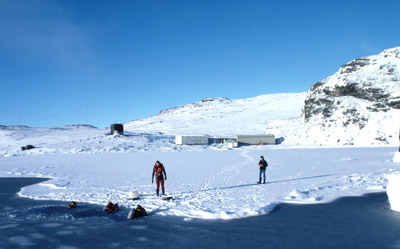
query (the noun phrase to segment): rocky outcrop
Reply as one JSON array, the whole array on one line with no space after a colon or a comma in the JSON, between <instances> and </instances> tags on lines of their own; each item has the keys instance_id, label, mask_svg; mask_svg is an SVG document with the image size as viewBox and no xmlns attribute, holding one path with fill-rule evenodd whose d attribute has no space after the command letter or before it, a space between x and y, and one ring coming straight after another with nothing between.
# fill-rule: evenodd
<instances>
[{"instance_id":1,"label":"rocky outcrop","mask_svg":"<svg viewBox=\"0 0 400 249\"><path fill-rule=\"evenodd\" d=\"M387 50L378 55L366 57L354 60L342 66L337 73L311 86L305 101L304 114L305 120L308 121L313 117L321 114L325 118L331 117L334 113L340 109L341 97L352 97L370 102L366 107L370 112L385 112L390 110L390 108L400 109L400 47Z\"/></svg>"},{"instance_id":2,"label":"rocky outcrop","mask_svg":"<svg viewBox=\"0 0 400 249\"><path fill-rule=\"evenodd\" d=\"M338 134L336 139L343 141L340 136L354 137L354 133L365 128L367 125L371 126L367 132L377 133L375 140L382 142L387 141L389 136L392 137L387 131L383 136L381 131L374 131L372 127L371 123L376 122L383 118L390 120L394 116L399 114L400 108L400 47L386 50L379 54L353 60L346 64L341 66L337 73L327 78L312 85L307 94L303 111L305 122L320 126L321 130L328 129L325 127L334 127ZM350 125L351 129L345 130ZM350 142L346 144L351 144L354 142Z\"/></svg>"}]
</instances>

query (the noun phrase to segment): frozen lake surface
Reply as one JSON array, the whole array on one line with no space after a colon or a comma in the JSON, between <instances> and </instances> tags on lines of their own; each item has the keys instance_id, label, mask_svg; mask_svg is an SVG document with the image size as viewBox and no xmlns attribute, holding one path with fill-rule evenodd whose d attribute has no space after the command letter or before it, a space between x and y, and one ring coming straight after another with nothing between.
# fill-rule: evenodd
<instances>
[{"instance_id":1,"label":"frozen lake surface","mask_svg":"<svg viewBox=\"0 0 400 249\"><path fill-rule=\"evenodd\" d=\"M373 194L362 197L342 198L330 204L302 205L281 204L270 214L256 217L230 220L205 220L195 219L187 221L180 217L163 216L155 214L136 220L126 220L129 210L123 208L117 214L105 214L102 210L102 206L78 203L77 209L71 210L67 208L68 203L52 201L40 201L20 198L16 194L22 186L38 183L44 180L37 178L0 178L0 232L1 248L62 248L66 249L81 248L239 248L400 248L400 213L391 211L385 193Z\"/></svg>"}]
</instances>

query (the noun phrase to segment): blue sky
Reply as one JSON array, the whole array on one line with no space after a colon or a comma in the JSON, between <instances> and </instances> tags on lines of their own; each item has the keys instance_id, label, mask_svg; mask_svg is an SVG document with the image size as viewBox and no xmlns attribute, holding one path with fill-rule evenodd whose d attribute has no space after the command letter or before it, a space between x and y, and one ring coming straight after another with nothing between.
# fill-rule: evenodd
<instances>
[{"instance_id":1,"label":"blue sky","mask_svg":"<svg viewBox=\"0 0 400 249\"><path fill-rule=\"evenodd\" d=\"M49 127L73 124L89 124L104 128L115 122L122 123L156 114L161 110L200 100L207 97L225 97L233 99L252 97L263 94L307 91L312 84L336 72L340 66L355 58L379 53L385 49L400 46L399 18L400 0L387 1L349 0L326 1L210 0L136 0L128 1L72 0L0 0L0 125L25 125L37 127Z\"/></svg>"}]
</instances>

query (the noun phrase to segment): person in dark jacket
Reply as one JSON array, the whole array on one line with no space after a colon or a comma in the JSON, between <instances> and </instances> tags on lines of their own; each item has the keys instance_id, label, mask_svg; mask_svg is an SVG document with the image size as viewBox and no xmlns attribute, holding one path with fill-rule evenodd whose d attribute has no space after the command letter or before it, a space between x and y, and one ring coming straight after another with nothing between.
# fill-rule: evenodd
<instances>
[{"instance_id":1,"label":"person in dark jacket","mask_svg":"<svg viewBox=\"0 0 400 249\"><path fill-rule=\"evenodd\" d=\"M162 194L165 195L164 180L167 180L167 177L165 169L163 165L163 164L158 161L157 160L153 168L152 179L152 183L154 183L154 176L156 176L156 183L157 187L156 192L158 197L159 196L159 192L160 182L161 184L162 190Z\"/></svg>"},{"instance_id":2,"label":"person in dark jacket","mask_svg":"<svg viewBox=\"0 0 400 249\"><path fill-rule=\"evenodd\" d=\"M263 174L263 182L265 185L266 176L265 174L266 168L268 165L263 156L261 156L260 159L258 166L259 164L259 181L256 183L261 184L261 179Z\"/></svg>"},{"instance_id":3,"label":"person in dark jacket","mask_svg":"<svg viewBox=\"0 0 400 249\"><path fill-rule=\"evenodd\" d=\"M128 219L136 219L141 217L148 216L148 215L145 209L139 205L138 204L136 208L131 210L128 215Z\"/></svg>"}]
</instances>

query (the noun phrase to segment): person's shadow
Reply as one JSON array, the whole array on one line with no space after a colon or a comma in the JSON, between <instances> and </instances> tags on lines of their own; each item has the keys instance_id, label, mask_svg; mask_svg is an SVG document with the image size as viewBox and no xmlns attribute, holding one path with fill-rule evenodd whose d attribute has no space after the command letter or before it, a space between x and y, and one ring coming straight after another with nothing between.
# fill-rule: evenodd
<instances>
[{"instance_id":1,"label":"person's shadow","mask_svg":"<svg viewBox=\"0 0 400 249\"><path fill-rule=\"evenodd\" d=\"M335 175L336 174L324 174L326 175L322 175L306 177L292 179L282 180L276 181L266 182L266 184L274 184L278 183L296 181L305 180L319 178L327 177ZM262 184L255 183L253 184L246 184L231 186L221 187L211 188L207 189L199 190L200 192L204 192L216 190L230 189L246 187L260 185L264 185Z\"/></svg>"}]
</instances>

